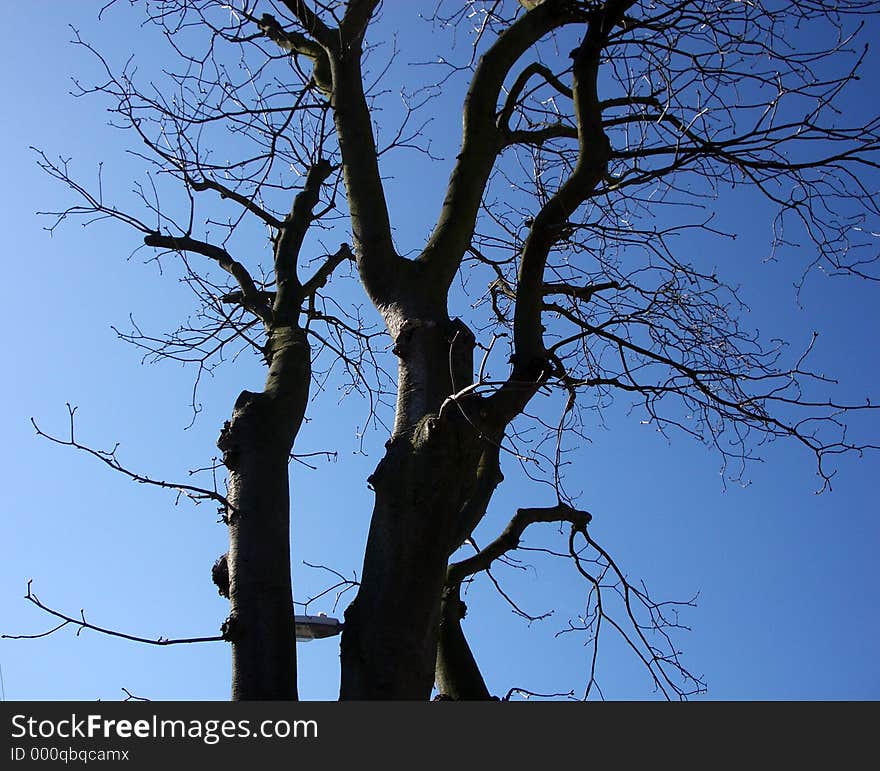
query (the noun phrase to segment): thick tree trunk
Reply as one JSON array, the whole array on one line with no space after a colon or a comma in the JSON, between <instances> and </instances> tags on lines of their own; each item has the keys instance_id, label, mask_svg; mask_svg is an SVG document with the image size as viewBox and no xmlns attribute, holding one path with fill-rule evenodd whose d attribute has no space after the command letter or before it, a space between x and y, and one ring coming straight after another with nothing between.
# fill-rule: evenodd
<instances>
[{"instance_id":1,"label":"thick tree trunk","mask_svg":"<svg viewBox=\"0 0 880 771\"><path fill-rule=\"evenodd\" d=\"M395 351L400 358L397 415L394 432L383 459L370 479L376 495L359 593L346 612L342 643L342 699L429 699L433 683L440 615L440 605L448 558L460 536L462 515L475 492L485 442L477 428L454 404L440 411L446 397L473 382L473 337L460 322L407 321L399 327Z\"/></svg>"},{"instance_id":2,"label":"thick tree trunk","mask_svg":"<svg viewBox=\"0 0 880 771\"><path fill-rule=\"evenodd\" d=\"M310 351L303 331L288 326L270 331L267 353L271 363L265 390L261 393L242 392L235 405L231 420L225 425L218 442L229 473L229 499L232 509L226 514L229 531L228 563L230 612L223 632L232 645L232 699L297 699L294 620L290 565L289 501L288 462L293 443L302 421L308 396L310 373Z\"/></svg>"}]
</instances>

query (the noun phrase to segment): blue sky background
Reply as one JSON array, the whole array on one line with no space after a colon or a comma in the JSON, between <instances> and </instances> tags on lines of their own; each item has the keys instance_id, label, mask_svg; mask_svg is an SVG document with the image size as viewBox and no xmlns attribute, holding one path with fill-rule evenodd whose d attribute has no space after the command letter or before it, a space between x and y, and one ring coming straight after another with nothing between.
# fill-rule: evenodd
<instances>
[{"instance_id":1,"label":"blue sky background","mask_svg":"<svg viewBox=\"0 0 880 771\"><path fill-rule=\"evenodd\" d=\"M226 534L210 504L194 507L162 491L133 484L90 459L36 438L29 417L54 434L67 431L66 401L76 405L80 440L105 448L120 441L120 458L129 466L159 478L181 480L216 454L214 441L240 389L260 387L263 372L252 358L228 365L203 383L198 397L203 410L190 430L192 372L173 364L143 365L137 351L118 340L109 325L126 326L129 313L151 330L170 329L192 309L188 291L133 251L140 237L120 226L67 224L50 237L36 211L63 208L72 196L38 169L30 145L71 158L85 180L103 160L105 188L124 197L142 167L124 152L128 138L107 128L101 101L70 98L70 76L89 81L95 62L69 44L71 23L118 65L135 49L143 71L162 64L133 10L121 6L97 24L98 3L61 4L43 0L8 7L3 60L1 134L6 182L0 189L7 319L3 326L4 376L0 381L0 475L0 633L42 632L52 621L22 599L28 578L43 602L75 614L83 607L89 621L140 635L178 637L215 634L227 611L210 580L210 565L225 548ZM678 639L691 670L706 677L709 699L880 699L878 561L877 455L841 460L833 491L819 496L811 458L798 446L777 442L747 472L748 486L723 485L717 456L682 436L671 443L621 408L609 412L607 430L597 427L578 455L578 480L596 517L590 531L633 577L643 577L656 596L684 599L699 591L699 605L682 619L694 630ZM726 216L741 238L716 245L719 270L733 283L741 282L750 325L801 346L819 329L815 367L841 380L840 397L855 400L877 393L878 287L852 281L810 278L797 306L792 281L798 272L796 262L763 263L772 213L746 192L724 200ZM223 644L155 648L67 629L43 640L0 640L0 655L6 699L117 699L127 690L153 699L226 699L229 691L228 652ZM365 407L331 392L321 397L297 444L298 452L338 449L340 458L313 471L294 465L294 585L299 601L326 586L326 577L301 562L323 563L347 574L359 571L372 497L365 483L386 440L381 430L367 435L364 455L356 453ZM465 627L491 690L501 695L514 685L540 692L582 692L590 658L581 638L555 635L582 602L586 590L572 570L550 565L513 578L520 602L536 614L557 607L553 617L530 626L517 619L484 581L472 588ZM448 167L411 157L389 168L389 196L402 245L418 246L440 199ZM334 699L338 688L338 645L334 639L299 645L300 694L304 699ZM607 698L653 698L649 678L617 644L603 646L598 679ZM494 500L482 539L492 538L519 505L548 505L511 475ZM434 129L457 142L459 92L446 94ZM869 83L848 95L848 109L876 109ZM880 436L880 420L867 416L858 423L862 436ZM551 542L552 527L537 540ZM330 602L313 607L331 613Z\"/></svg>"}]
</instances>

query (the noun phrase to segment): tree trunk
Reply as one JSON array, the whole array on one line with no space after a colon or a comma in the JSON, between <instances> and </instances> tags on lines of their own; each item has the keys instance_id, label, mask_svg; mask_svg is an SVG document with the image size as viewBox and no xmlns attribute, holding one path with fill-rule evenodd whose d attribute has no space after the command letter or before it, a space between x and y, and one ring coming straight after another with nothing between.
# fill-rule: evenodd
<instances>
[{"instance_id":1,"label":"tree trunk","mask_svg":"<svg viewBox=\"0 0 880 771\"><path fill-rule=\"evenodd\" d=\"M289 492L288 463L294 440L302 422L309 391L310 371L310 350L303 331L292 326L270 330L267 354L271 367L263 393L243 392L236 401L231 420L224 425L218 444L229 472L228 497L232 509L226 513L229 532L228 563L230 611L223 633L232 645L232 700L297 699L294 620L290 565Z\"/></svg>"},{"instance_id":2,"label":"tree trunk","mask_svg":"<svg viewBox=\"0 0 880 771\"><path fill-rule=\"evenodd\" d=\"M440 410L448 396L470 384L473 378L473 337L461 322L409 321L401 325L394 350L400 358L397 411L394 434L386 446L386 454L369 480L376 493L361 582L357 597L346 611L341 648L342 664L341 699L429 699L434 678L441 600L448 558L460 537L463 512L476 493L480 463L486 442L474 424L454 404Z\"/></svg>"}]
</instances>

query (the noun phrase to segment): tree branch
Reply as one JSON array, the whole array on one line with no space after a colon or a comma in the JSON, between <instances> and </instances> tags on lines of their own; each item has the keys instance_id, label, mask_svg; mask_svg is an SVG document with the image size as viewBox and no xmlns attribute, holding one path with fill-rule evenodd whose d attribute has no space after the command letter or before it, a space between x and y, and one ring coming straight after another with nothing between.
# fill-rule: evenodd
<instances>
[{"instance_id":1,"label":"tree branch","mask_svg":"<svg viewBox=\"0 0 880 771\"><path fill-rule=\"evenodd\" d=\"M328 256L327 260L320 266L313 275L303 286L301 290L301 297L306 298L314 294L316 291L324 286L333 272L339 265L347 260L354 260L354 256L352 253L348 244L342 244L339 249L335 254Z\"/></svg>"},{"instance_id":2,"label":"tree branch","mask_svg":"<svg viewBox=\"0 0 880 771\"><path fill-rule=\"evenodd\" d=\"M340 28L345 37L350 37L361 38L371 17L379 5L381 0L348 0L342 23Z\"/></svg>"},{"instance_id":3,"label":"tree branch","mask_svg":"<svg viewBox=\"0 0 880 771\"><path fill-rule=\"evenodd\" d=\"M398 256L394 248L388 207L380 173L371 115L365 96L362 71L363 39L367 22L365 17L362 25L347 29L340 44L328 50L334 87L331 103L343 165L343 172L358 268L366 290L374 303L380 308L393 302L398 296L400 279L407 263ZM357 18L367 15L375 8L375 2L357 3Z\"/></svg>"},{"instance_id":4,"label":"tree branch","mask_svg":"<svg viewBox=\"0 0 880 771\"><path fill-rule=\"evenodd\" d=\"M440 696L447 699L460 700L488 700L492 698L461 628L461 621L466 614L466 607L460 596L460 583L445 588L441 602L441 613L435 672L435 681Z\"/></svg>"},{"instance_id":5,"label":"tree branch","mask_svg":"<svg viewBox=\"0 0 880 771\"><path fill-rule=\"evenodd\" d=\"M501 131L509 131L509 121L526 85L533 75L540 75L544 80L561 94L571 99L573 95L572 89L566 87L549 68L539 62L533 62L524 69L517 78L509 91L503 107L499 114L496 124Z\"/></svg>"},{"instance_id":6,"label":"tree branch","mask_svg":"<svg viewBox=\"0 0 880 771\"><path fill-rule=\"evenodd\" d=\"M271 14L266 13L256 22L262 33L284 50L304 56L311 60L313 66L312 81L328 97L332 94L333 87L328 58L325 50L321 45L303 34L291 31L284 31L278 21ZM313 23L314 31L320 34L320 28ZM318 19L307 15L307 18ZM305 4L299 4L302 9Z\"/></svg>"},{"instance_id":7,"label":"tree branch","mask_svg":"<svg viewBox=\"0 0 880 771\"><path fill-rule=\"evenodd\" d=\"M141 475L122 466L116 457L117 444L111 451L96 450L80 443L75 439L74 428L74 416L77 408L67 403L69 415L69 428L70 434L68 439L61 439L46 433L41 430L32 416L30 420L36 431L37 435L59 445L71 447L84 452L98 459L112 469L121 473L136 482L166 489L175 490L196 503L206 499L214 500L224 508L224 512L232 512L233 508L228 499L217 491L185 484L169 482L155 479Z\"/></svg>"},{"instance_id":8,"label":"tree branch","mask_svg":"<svg viewBox=\"0 0 880 771\"><path fill-rule=\"evenodd\" d=\"M331 173L333 168L329 161L322 159L311 165L307 173L303 189L296 195L289 215L285 220L275 239L274 261L277 290L272 309L273 321L279 325L289 325L293 323L301 308L303 293L297 271L297 263L306 234L313 221L313 211L319 200L321 186Z\"/></svg>"},{"instance_id":9,"label":"tree branch","mask_svg":"<svg viewBox=\"0 0 880 771\"><path fill-rule=\"evenodd\" d=\"M504 146L525 145L540 146L549 141L562 138L573 139L578 139L578 131L576 127L561 123L556 123L531 130L510 130L504 134Z\"/></svg>"},{"instance_id":10,"label":"tree branch","mask_svg":"<svg viewBox=\"0 0 880 771\"><path fill-rule=\"evenodd\" d=\"M222 198L234 201L272 227L279 229L284 226L282 221L256 204L251 197L245 196L211 179L204 177L200 180L192 179L187 173L186 178L187 184L194 190L199 192L210 190L218 192Z\"/></svg>"},{"instance_id":11,"label":"tree branch","mask_svg":"<svg viewBox=\"0 0 880 771\"><path fill-rule=\"evenodd\" d=\"M272 313L246 268L238 262L223 248L186 236L175 236L152 233L144 237L144 243L148 246L176 251L197 253L214 260L224 270L235 278L241 288L243 295L243 305L269 326L272 322Z\"/></svg>"},{"instance_id":12,"label":"tree branch","mask_svg":"<svg viewBox=\"0 0 880 771\"><path fill-rule=\"evenodd\" d=\"M578 154L575 167L566 180L544 205L535 217L523 248L519 267L513 325L514 348L513 367L508 383L489 399L497 419L504 425L518 414L534 393L535 389L552 374L543 340L542 314L544 291L544 274L549 252L566 231L568 220L593 191L606 174L611 153L610 143L603 129L601 106L598 95L598 78L601 54L608 36L629 7L634 4L632 0L611 0L589 22L583 41L573 53L573 97L578 135ZM526 19L537 11L530 11Z\"/></svg>"},{"instance_id":13,"label":"tree branch","mask_svg":"<svg viewBox=\"0 0 880 771\"><path fill-rule=\"evenodd\" d=\"M31 635L14 635L6 634L0 635L1 639L35 639L48 636L71 624L77 627L77 637L84 628L109 636L120 638L135 642L152 645L163 646L209 642L219 642L225 639L222 635L217 636L186 638L148 638L101 627L88 622L82 609L78 618L70 616L43 604L32 591L32 580L28 580L25 599L46 613L62 620L61 624L45 632Z\"/></svg>"},{"instance_id":14,"label":"tree branch","mask_svg":"<svg viewBox=\"0 0 880 771\"><path fill-rule=\"evenodd\" d=\"M649 595L643 584L642 588L633 586L611 556L594 541L585 530L577 531L573 528L569 538L569 553L578 571L592 586L583 626L579 628L571 624L565 632L581 630L591 632L593 648L589 678L584 697L589 698L592 688L597 687L596 672L599 638L603 622L615 629L626 644L647 669L655 685L668 701L676 697L681 700L706 690L703 680L686 669L679 659L679 653L669 633L677 629L688 629L678 622L677 612L680 607L694 607L696 598L683 602L656 602ZM596 576L584 568L582 555L574 546L578 532L599 556ZM611 589L620 599L626 619L627 629L607 611L605 593ZM637 607L648 616L647 622L637 617ZM659 644L652 643L647 634L659 636ZM610 571L614 580L610 584L605 578Z\"/></svg>"},{"instance_id":15,"label":"tree branch","mask_svg":"<svg viewBox=\"0 0 880 771\"><path fill-rule=\"evenodd\" d=\"M555 506L544 508L527 508L519 509L500 536L476 554L464 560L449 565L447 571L447 586L458 584L469 576L488 569L495 560L518 547L523 533L529 525L539 522L570 522L575 531L584 531L593 517L587 512L575 509L561 502Z\"/></svg>"},{"instance_id":16,"label":"tree branch","mask_svg":"<svg viewBox=\"0 0 880 771\"><path fill-rule=\"evenodd\" d=\"M617 281L609 281L581 286L577 286L562 282L550 283L544 283L542 292L544 296L556 294L571 297L585 301L589 301L592 297L596 293L610 289L620 289L622 285Z\"/></svg>"},{"instance_id":17,"label":"tree branch","mask_svg":"<svg viewBox=\"0 0 880 771\"><path fill-rule=\"evenodd\" d=\"M547 0L543 4L518 19L502 32L481 59L474 73L464 106L464 124L461 149L449 180L447 191L436 225L419 259L430 267L441 287L448 288L471 241L484 190L498 154L503 146L502 135L496 124L497 103L505 79L516 61L533 45L550 31L585 18L583 12L563 0Z\"/></svg>"},{"instance_id":18,"label":"tree branch","mask_svg":"<svg viewBox=\"0 0 880 771\"><path fill-rule=\"evenodd\" d=\"M329 45L332 41L333 31L328 27L304 0L283 0L284 4L290 11L300 22L308 34L323 45Z\"/></svg>"},{"instance_id":19,"label":"tree branch","mask_svg":"<svg viewBox=\"0 0 880 771\"><path fill-rule=\"evenodd\" d=\"M363 37L370 17L378 4L376 0L349 2L340 30L330 30L303 0L285 0L285 4L316 42L308 41L308 46L318 46L327 60L330 97L338 138L358 266L367 291L378 305L391 303L403 263L394 250L387 204L378 165L378 160L370 113L364 92L361 62ZM266 19L261 24L274 41L285 48L290 34L282 32L273 18ZM294 41L289 45L297 45L305 51L306 44Z\"/></svg>"}]
</instances>

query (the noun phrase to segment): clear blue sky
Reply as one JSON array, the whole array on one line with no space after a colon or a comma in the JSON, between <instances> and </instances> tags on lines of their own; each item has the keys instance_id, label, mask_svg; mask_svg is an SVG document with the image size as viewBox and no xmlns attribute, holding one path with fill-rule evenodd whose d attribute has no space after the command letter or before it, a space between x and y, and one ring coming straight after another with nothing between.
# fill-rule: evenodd
<instances>
[{"instance_id":1,"label":"clear blue sky","mask_svg":"<svg viewBox=\"0 0 880 771\"><path fill-rule=\"evenodd\" d=\"M117 340L110 324L126 327L130 313L149 330L171 329L191 309L186 289L133 252L139 236L119 226L64 226L51 238L36 211L64 208L71 195L39 171L29 145L71 158L85 180L103 160L105 188L124 195L139 174L139 162L124 154L126 137L108 129L100 100L72 100L69 77L94 75L94 62L68 44L72 22L118 65L135 49L144 72L156 65L126 4L96 24L98 4L36 1L7 8L2 93L5 184L0 188L7 312L2 332L4 356L0 502L0 633L38 632L52 621L21 599L29 578L45 603L76 613L82 607L90 621L145 636L214 635L227 610L210 581L210 564L225 550L226 534L212 507L175 503L169 494L130 483L92 460L35 438L30 416L53 433L66 431L66 402L76 403L80 439L105 448L118 441L125 464L159 478L184 480L187 470L210 462L218 432L241 388L259 388L261 371L253 360L231 363L201 385L199 419L189 430L192 372L172 364L142 365L137 351ZM709 699L880 699L878 546L880 542L877 493L880 458L843 459L832 492L819 496L810 457L797 446L778 442L763 450L764 462L748 469L749 486L722 485L717 457L682 436L671 444L621 408L578 454L578 475L596 518L591 531L633 577L642 577L659 597L685 598L699 591L699 605L682 619L694 630L678 639L690 668L707 679ZM742 192L726 206L741 239L717 245L719 270L743 287L751 326L802 345L819 329L816 368L840 378L842 398L878 397L880 374L876 343L880 325L877 286L811 278L798 308L793 287L794 265L763 263L770 214ZM36 641L0 641L0 660L7 699L117 699L124 689L153 699L223 699L228 697L228 652L224 644L156 648L67 630ZM301 562L325 563L348 574L359 570L372 497L365 483L386 438L381 431L368 434L365 457L356 453L365 408L330 394L319 401L297 444L300 452L338 448L339 460L313 471L294 466L294 582L298 600L323 587L326 578ZM573 572L548 568L517 578L518 598L534 613L559 608L551 619L527 626L483 583L471 592L466 628L491 690L501 695L514 686L547 692L582 691L589 662L582 638L554 637L586 593ZM440 196L425 180L445 178L449 167L412 160L386 170L401 242L416 247ZM305 699L335 699L338 687L338 645L332 639L299 645L300 694ZM651 682L624 651L610 644L600 658L600 684L608 698L652 698ZM493 504L484 541L521 505L548 505L515 481L503 486ZM852 110L872 102L871 84L849 96ZM880 437L880 421L864 419L862 433Z\"/></svg>"}]
</instances>

